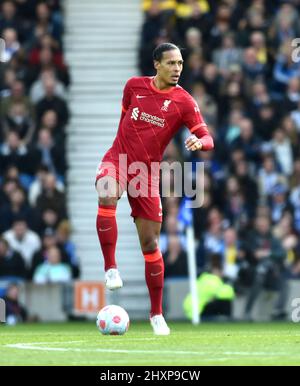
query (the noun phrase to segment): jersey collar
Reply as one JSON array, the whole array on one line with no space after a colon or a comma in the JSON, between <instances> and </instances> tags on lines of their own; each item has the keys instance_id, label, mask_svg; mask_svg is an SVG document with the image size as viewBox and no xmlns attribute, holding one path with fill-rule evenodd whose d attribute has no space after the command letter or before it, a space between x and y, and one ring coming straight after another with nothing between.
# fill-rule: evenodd
<instances>
[{"instance_id":1,"label":"jersey collar","mask_svg":"<svg viewBox=\"0 0 300 386\"><path fill-rule=\"evenodd\" d=\"M167 90L161 90L156 87L154 83L154 77L152 77L150 81L150 85L152 89L156 92L160 93L165 94L172 92L177 86L174 86L170 88Z\"/></svg>"}]
</instances>

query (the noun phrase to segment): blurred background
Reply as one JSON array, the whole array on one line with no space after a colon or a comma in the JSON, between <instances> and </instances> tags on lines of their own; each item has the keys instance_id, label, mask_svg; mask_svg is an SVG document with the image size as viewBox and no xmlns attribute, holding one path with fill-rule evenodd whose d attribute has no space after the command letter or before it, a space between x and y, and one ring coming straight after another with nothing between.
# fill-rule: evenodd
<instances>
[{"instance_id":1,"label":"blurred background","mask_svg":"<svg viewBox=\"0 0 300 386\"><path fill-rule=\"evenodd\" d=\"M97 199L94 182L97 165L114 139L119 120L123 87L130 76L153 75L152 51L159 43L172 42L180 46L185 63L180 85L193 95L215 140L214 152L187 153L183 144L189 133L184 127L169 145L164 156L165 161L192 162L194 171L198 162L204 162L204 204L193 211L193 218L201 315L203 319L272 320L291 319L291 300L300 296L300 59L295 39L300 37L300 1L262 0L235 1L189 0L50 0L0 0L0 36L5 42L0 65L0 295L7 302L7 321L11 324L26 320L47 321L93 317L104 303L115 303L124 307L132 319L147 319L149 307L147 290L144 281L144 262L125 194L119 202L118 211L119 238L116 257L126 285L117 293L106 293L103 287L103 262L95 230ZM160 244L166 265L165 312L168 319L181 320L191 318L187 260L187 245L181 198L172 191L171 197L163 199L164 219ZM186 177L195 180L195 172Z\"/></svg>"}]
</instances>

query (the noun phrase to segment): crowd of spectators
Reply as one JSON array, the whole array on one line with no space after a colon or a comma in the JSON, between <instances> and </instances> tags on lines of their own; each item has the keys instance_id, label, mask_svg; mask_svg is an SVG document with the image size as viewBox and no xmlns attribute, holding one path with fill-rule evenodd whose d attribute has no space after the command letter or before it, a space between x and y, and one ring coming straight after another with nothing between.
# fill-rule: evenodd
<instances>
[{"instance_id":1,"label":"crowd of spectators","mask_svg":"<svg viewBox=\"0 0 300 386\"><path fill-rule=\"evenodd\" d=\"M198 162L204 162L204 185L205 193L203 205L193 211L195 233L197 240L197 263L199 272L208 267L211 254L220 254L223 264L223 275L239 289L249 287L245 314L249 316L261 288L279 289L281 294L277 308L278 314L282 311L286 294L286 278L300 279L300 59L293 39L300 37L300 1L262 0L239 1L235 0L143 0L143 7L145 15L139 52L139 65L141 74L149 76L154 75L151 53L157 44L170 41L183 48L184 68L180 83L196 100L214 138L216 148L211 152L186 153L183 142L189 134L187 129L181 131L165 152L165 160L171 162L177 160L193 162L194 168ZM180 198L164 198L164 220L162 236L162 245L166 266L166 276L181 276L187 273L186 262L187 244L179 222Z\"/></svg>"},{"instance_id":2,"label":"crowd of spectators","mask_svg":"<svg viewBox=\"0 0 300 386\"><path fill-rule=\"evenodd\" d=\"M139 64L141 75L154 75L152 51L159 43L171 41L183 48L182 52L185 63L180 83L195 98L214 138L216 148L211 152L186 153L183 142L189 134L187 129L181 130L165 153L165 161L192 161L194 180L197 163L204 162L203 184L205 192L203 205L193 211L194 227L197 243L197 264L199 273L209 266L210 256L218 254L222 261L223 276L239 290L245 286L249 288L245 312L248 316L262 287L280 290L277 310L282 310L286 294L286 278L300 279L300 57L293 40L300 37L300 0L263 0L143 0L145 19L142 29L139 53ZM65 156L65 128L69 118L66 93L71 81L69 71L64 59L63 38L64 25L60 0L0 0L0 36L6 44L2 46L0 65L0 279L11 278L40 282L65 281L79 276L79 266L74 245L71 241L65 194L65 175L67 167ZM164 218L161 245L166 265L166 277L187 275L187 243L179 218L181 201L179 197L163 198Z\"/></svg>"},{"instance_id":3,"label":"crowd of spectators","mask_svg":"<svg viewBox=\"0 0 300 386\"><path fill-rule=\"evenodd\" d=\"M74 244L70 240L71 229L68 220L65 191L66 185L65 128L70 116L65 94L71 81L69 71L64 59L63 35L64 27L61 0L1 0L0 5L0 36L5 43L2 47L0 67L0 280L32 280L38 283L66 281L79 276L79 266Z\"/></svg>"}]
</instances>

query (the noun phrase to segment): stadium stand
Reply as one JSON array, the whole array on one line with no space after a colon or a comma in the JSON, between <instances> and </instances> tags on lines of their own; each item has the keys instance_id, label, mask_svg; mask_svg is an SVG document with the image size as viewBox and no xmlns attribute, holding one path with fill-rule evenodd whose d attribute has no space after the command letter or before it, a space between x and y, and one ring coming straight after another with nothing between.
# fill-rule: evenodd
<instances>
[{"instance_id":1,"label":"stadium stand","mask_svg":"<svg viewBox=\"0 0 300 386\"><path fill-rule=\"evenodd\" d=\"M5 50L1 54L0 79L0 278L4 282L45 281L48 257L54 267L52 278L77 278L81 275L77 253L83 258L82 278L95 281L101 278L101 264L94 226L96 202L92 184L97 163L113 139L120 111L121 88L129 77L135 74L135 54L141 75L153 75L152 50L158 43L171 41L183 48L185 64L180 84L194 96L216 142L214 152L190 154L183 148L188 132L183 129L168 147L164 161L191 161L195 171L197 162L205 162L204 188L205 196L204 204L192 212L197 245L197 266L199 274L210 269L210 256L221 255L224 277L236 290L238 311L235 316L249 318L261 315L266 303L257 311L258 298L263 289L275 291L279 296L272 311L274 318L284 317L290 289L296 294L300 277L300 60L291 41L300 36L299 1L265 0L222 0L146 0L89 2L67 1L69 62L74 66L70 70L65 61L64 17L61 0L0 0L0 34L5 43ZM182 315L182 302L187 290L186 240L179 220L181 200L175 197L163 198L164 218L161 246L166 265L166 301L170 301L168 315L175 318ZM120 266L127 284L117 301L128 310L132 318L147 317L147 296L143 276L143 263L127 206L122 199L119 206L120 240L118 247ZM61 297L60 289L53 288L54 303ZM138 30L141 20L139 5L145 17L139 37ZM71 223L75 230L76 248L71 239ZM41 307L44 298L41 293L37 303Z\"/></svg>"},{"instance_id":2,"label":"stadium stand","mask_svg":"<svg viewBox=\"0 0 300 386\"><path fill-rule=\"evenodd\" d=\"M64 276L64 280L79 277L79 264L74 244L70 240L70 231L66 201L66 174L67 166L65 154L66 125L69 119L69 110L66 98L66 94L71 81L68 67L65 63L63 41L64 23L60 0L42 1L33 0L19 1L5 0L0 2L0 35L5 43L1 57L0 70L0 231L0 281L30 281L34 276L41 277L41 271L50 259L51 270L57 273L60 267L71 273ZM58 281L54 274L45 278L47 282Z\"/></svg>"},{"instance_id":3,"label":"stadium stand","mask_svg":"<svg viewBox=\"0 0 300 386\"><path fill-rule=\"evenodd\" d=\"M180 84L193 95L215 139L215 151L206 153L188 154L184 148L184 140L189 133L181 131L166 153L165 158L169 163L179 158L185 161L205 162L205 196L204 205L194 211L194 228L198 243L197 252L198 273L209 269L211 255L217 253L222 256L224 277L235 286L237 294L246 295L247 301L241 316L251 319L251 312L262 288L279 291L280 296L273 312L275 317L284 316L288 293L288 279L300 279L300 245L299 241L300 185L299 173L300 143L299 120L300 96L300 60L293 55L293 39L299 37L299 18L300 6L298 1L245 1L225 0L220 2L207 0L149 1L143 2L144 16L139 53L139 67L142 75L154 75L151 52L158 43L171 41L181 47L185 65ZM180 277L186 270L183 257L186 247L178 220L180 201L173 198L166 198L164 203L165 213L164 230L161 242L169 277Z\"/></svg>"},{"instance_id":4,"label":"stadium stand","mask_svg":"<svg viewBox=\"0 0 300 386\"><path fill-rule=\"evenodd\" d=\"M66 54L72 75L72 83L69 94L70 108L73 113L67 129L69 137L68 153L69 165L68 173L69 211L73 229L73 236L82 262L81 276L82 280L95 281L103 280L103 260L95 227L95 215L97 211L97 194L94 187L95 173L98 164L113 142L119 123L123 86L129 78L138 74L136 58L139 41L139 33L143 17L140 0L125 1L121 0L82 1L73 0L65 3L66 27L65 42ZM148 318L148 293L144 278L144 263L140 248L135 226L130 215L130 207L124 194L118 205L118 227L119 231L116 255L118 256L118 263L126 286L117 292L106 291L107 303L122 305L133 318Z\"/></svg>"}]
</instances>

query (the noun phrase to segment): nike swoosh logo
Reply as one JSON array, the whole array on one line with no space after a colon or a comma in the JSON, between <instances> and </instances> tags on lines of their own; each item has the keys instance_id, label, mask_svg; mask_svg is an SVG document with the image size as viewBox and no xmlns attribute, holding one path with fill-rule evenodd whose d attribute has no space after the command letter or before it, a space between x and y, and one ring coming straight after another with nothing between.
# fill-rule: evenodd
<instances>
[{"instance_id":1,"label":"nike swoosh logo","mask_svg":"<svg viewBox=\"0 0 300 386\"><path fill-rule=\"evenodd\" d=\"M107 228L104 229L100 228L99 229L100 232L104 232L109 230L113 228L111 227Z\"/></svg>"},{"instance_id":2,"label":"nike swoosh logo","mask_svg":"<svg viewBox=\"0 0 300 386\"><path fill-rule=\"evenodd\" d=\"M137 97L136 95L137 99L144 98L146 98L146 96L137 95Z\"/></svg>"},{"instance_id":3,"label":"nike swoosh logo","mask_svg":"<svg viewBox=\"0 0 300 386\"><path fill-rule=\"evenodd\" d=\"M161 271L157 273L150 273L151 276L157 276L161 274L163 272Z\"/></svg>"},{"instance_id":4,"label":"nike swoosh logo","mask_svg":"<svg viewBox=\"0 0 300 386\"><path fill-rule=\"evenodd\" d=\"M158 216L162 216L162 212L159 212Z\"/></svg>"}]
</instances>

